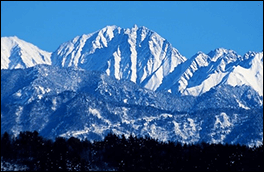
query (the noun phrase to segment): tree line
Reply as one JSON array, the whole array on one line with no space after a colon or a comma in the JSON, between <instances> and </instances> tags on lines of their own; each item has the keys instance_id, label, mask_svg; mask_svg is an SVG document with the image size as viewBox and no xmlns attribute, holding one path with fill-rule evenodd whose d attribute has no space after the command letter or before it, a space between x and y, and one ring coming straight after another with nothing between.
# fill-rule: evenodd
<instances>
[{"instance_id":1,"label":"tree line","mask_svg":"<svg viewBox=\"0 0 264 172\"><path fill-rule=\"evenodd\" d=\"M101 141L96 141L92 142L86 139L82 140L72 137L68 139L59 137L54 140L46 139L39 135L37 131L32 132L26 131L21 133L16 137L9 135L6 131L1 137L1 161L13 162L19 164L27 166L26 170L31 171L222 171L226 170L235 171L263 171L263 146L250 148L244 145L218 144L209 144L204 142L195 144L184 144L172 142L161 142L155 139L148 137L136 137L131 135L127 138L123 135L120 136L110 133Z\"/></svg>"}]
</instances>

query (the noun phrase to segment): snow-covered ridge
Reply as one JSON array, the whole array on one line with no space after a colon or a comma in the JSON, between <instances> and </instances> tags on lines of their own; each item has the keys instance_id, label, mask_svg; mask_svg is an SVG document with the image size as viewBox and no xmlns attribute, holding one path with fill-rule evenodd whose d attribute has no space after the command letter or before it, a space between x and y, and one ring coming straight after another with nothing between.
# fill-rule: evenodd
<instances>
[{"instance_id":1,"label":"snow-covered ridge","mask_svg":"<svg viewBox=\"0 0 264 172\"><path fill-rule=\"evenodd\" d=\"M232 50L228 50L223 48L219 48L206 54L202 52L199 52L185 62L179 67L181 69L175 69L164 81L158 89L159 90L168 90L173 93L183 95L189 95L198 96L208 91L212 88L225 84L233 86L233 87L238 86L246 85L252 87L261 96L263 96L263 52L250 52L246 53L243 57Z\"/></svg>"},{"instance_id":2,"label":"snow-covered ridge","mask_svg":"<svg viewBox=\"0 0 264 172\"><path fill-rule=\"evenodd\" d=\"M26 68L34 66L38 64L47 64L51 65L51 61L50 59L51 53L40 49L34 45L30 43L24 41L15 36L11 37L1 37L1 69L9 69Z\"/></svg>"},{"instance_id":3,"label":"snow-covered ridge","mask_svg":"<svg viewBox=\"0 0 264 172\"><path fill-rule=\"evenodd\" d=\"M84 34L60 45L52 54L39 49L35 46L31 44L21 40L16 37L5 37L1 38L1 69L27 68L39 64L46 64L56 66L62 68L71 67L75 67L91 71L100 71L119 80L123 79L131 81L138 84L143 87L155 91L165 91L177 95L186 95L199 96L218 86L225 84L235 87L245 85L252 87L261 96L263 96L263 52L249 52L242 56L238 54L233 50L222 48L218 48L207 53L199 52L189 59L185 57L165 39L155 32L143 26L139 26L135 25L131 28L122 28L114 25L108 26L89 34Z\"/></svg>"}]
</instances>

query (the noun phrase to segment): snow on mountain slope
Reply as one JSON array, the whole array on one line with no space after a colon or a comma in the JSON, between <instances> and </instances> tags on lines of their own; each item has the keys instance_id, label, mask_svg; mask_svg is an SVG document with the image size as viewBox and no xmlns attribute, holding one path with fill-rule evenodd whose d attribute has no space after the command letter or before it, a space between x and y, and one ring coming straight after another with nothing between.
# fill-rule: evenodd
<instances>
[{"instance_id":1,"label":"snow on mountain slope","mask_svg":"<svg viewBox=\"0 0 264 172\"><path fill-rule=\"evenodd\" d=\"M33 67L22 70L23 69L9 70L1 70L1 97L2 103L26 105L34 101L39 100L51 95L57 95L65 91L70 91L82 93L88 93L98 97L102 98L106 101L136 105L157 107L156 108L173 111L184 111L192 106L191 102L195 99L191 97L178 97L167 94L152 91L139 86L131 81L123 80L118 80L102 72L94 71L88 71L71 67L67 68L61 68L48 65L38 65ZM175 107L174 103L179 105ZM54 103L54 108L56 107Z\"/></svg>"},{"instance_id":2,"label":"snow on mountain slope","mask_svg":"<svg viewBox=\"0 0 264 172\"><path fill-rule=\"evenodd\" d=\"M223 48L219 48L206 54L199 52L191 58L186 61L182 64L178 66L175 70L165 77L161 85L157 90L168 90L174 94L185 95L189 95L198 96L208 91L212 88L216 87L223 84L227 84L233 86L233 87L237 86L246 85L251 86L254 90L258 92L260 96L263 96L263 52L246 54L242 57L232 50L228 50Z\"/></svg>"},{"instance_id":3,"label":"snow on mountain slope","mask_svg":"<svg viewBox=\"0 0 264 172\"><path fill-rule=\"evenodd\" d=\"M38 131L43 137L54 139L58 136L69 138L71 136L83 139L96 140L101 140L110 132L120 135L123 134L128 137L130 134L138 136L147 136L164 141L179 141L183 143L195 143L203 141L210 143L227 143L253 145L261 145L263 138L263 115L261 107L256 102L254 98L260 98L253 94L254 90L248 86L239 86L233 87L229 85L224 88L219 87L215 90L212 89L199 97L189 96L178 97L167 93L156 92L141 87L131 81L123 80L118 80L102 72L85 70L71 67L67 68L61 68L49 65L39 65L25 69L1 70L1 133L6 131L16 135L21 131ZM237 104L237 99L244 105L250 108L247 109L240 108Z\"/></svg>"},{"instance_id":4,"label":"snow on mountain slope","mask_svg":"<svg viewBox=\"0 0 264 172\"><path fill-rule=\"evenodd\" d=\"M187 59L183 56L166 40L156 33L143 26L141 28L134 24L133 28L124 29L116 26L108 26L95 32L78 36L70 41L63 43L56 51L51 54L43 51L31 44L21 40L16 37L5 37L1 38L1 69L25 68L33 66L37 64L46 64L65 68L68 67L76 67L92 71L100 71L119 80L129 80L141 86L154 91L166 91L178 96L185 95L199 96L220 85L227 84L232 86L243 85L247 85L253 88L261 97L263 93L263 52L250 52L244 56L238 55L235 51L222 48L218 48L208 53L199 52L189 59Z\"/></svg>"},{"instance_id":5,"label":"snow on mountain slope","mask_svg":"<svg viewBox=\"0 0 264 172\"><path fill-rule=\"evenodd\" d=\"M50 59L51 53L49 52L44 51L32 44L24 41L15 36L13 37L1 37L1 69L9 69L26 68L31 67L38 64L51 64L51 60Z\"/></svg>"},{"instance_id":6,"label":"snow on mountain slope","mask_svg":"<svg viewBox=\"0 0 264 172\"><path fill-rule=\"evenodd\" d=\"M258 92L259 95L263 96L263 52L258 53L252 52L250 52L245 55L245 63L244 61L239 64L240 65L235 66L233 70L229 75L225 82L225 83L234 86L239 85L247 85L251 87ZM242 66L247 66L245 67Z\"/></svg>"},{"instance_id":7,"label":"snow on mountain slope","mask_svg":"<svg viewBox=\"0 0 264 172\"><path fill-rule=\"evenodd\" d=\"M186 60L186 58L179 53L177 49L173 48L169 42L154 32L144 27L139 27L135 25L133 28L123 29L116 26L108 26L100 30L90 34L75 37L74 39L61 45L51 56L52 65L63 67L77 66L87 70L91 70L104 71L108 76L113 76L117 79L126 79L134 82L154 91L161 84L164 77L174 70L174 68Z\"/></svg>"},{"instance_id":8,"label":"snow on mountain slope","mask_svg":"<svg viewBox=\"0 0 264 172\"><path fill-rule=\"evenodd\" d=\"M162 91L163 90L170 90L171 93L176 94L183 94L183 92L188 86L189 85L194 85L199 82L207 78L206 73L204 73L204 70L200 70L201 67L205 67L209 65L210 57L202 52L198 52L197 54L190 59L181 64L172 72L166 77L164 79L158 90ZM199 76L195 79L193 79L194 72L199 71L197 70L201 71ZM197 94L194 95L197 96ZM192 95L194 94L189 94Z\"/></svg>"}]
</instances>

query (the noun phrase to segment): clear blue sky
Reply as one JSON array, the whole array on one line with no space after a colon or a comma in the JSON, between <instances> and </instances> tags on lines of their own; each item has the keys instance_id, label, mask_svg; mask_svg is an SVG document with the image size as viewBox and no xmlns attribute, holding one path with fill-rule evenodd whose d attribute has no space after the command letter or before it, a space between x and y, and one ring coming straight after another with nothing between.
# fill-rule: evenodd
<instances>
[{"instance_id":1,"label":"clear blue sky","mask_svg":"<svg viewBox=\"0 0 264 172\"><path fill-rule=\"evenodd\" d=\"M6 36L16 36L25 41L32 43L42 49L51 52L56 50L60 44L70 40L76 36L93 32L103 28L108 25L116 25L123 28L131 28L135 23L139 26L144 26L156 32L171 43L181 54L189 58L199 51L206 53L217 48L221 47L234 50L239 54L243 55L249 51L263 51L263 1L208 1L191 1L187 2L177 1L143 1L112 1L108 2L104 1L88 1L84 2L80 1L63 2L55 1L37 1L33 2L27 1L22 2L14 1L1 1L1 37Z\"/></svg>"}]
</instances>

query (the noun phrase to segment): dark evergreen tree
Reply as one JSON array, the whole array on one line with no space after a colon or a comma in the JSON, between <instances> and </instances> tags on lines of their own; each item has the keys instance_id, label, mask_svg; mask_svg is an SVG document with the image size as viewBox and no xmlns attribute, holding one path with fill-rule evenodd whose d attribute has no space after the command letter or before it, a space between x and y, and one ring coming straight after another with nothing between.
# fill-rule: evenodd
<instances>
[{"instance_id":1,"label":"dark evergreen tree","mask_svg":"<svg viewBox=\"0 0 264 172\"><path fill-rule=\"evenodd\" d=\"M18 137L11 139L8 133L4 133L1 137L1 157L3 161L11 161L14 163L27 166L29 171L84 171L97 170L104 171L108 170L129 171L263 171L263 146L251 148L244 145L214 144L203 143L189 145L185 144L170 142L165 143L149 137L142 137L138 138L131 135L126 139L124 135L119 137L112 133L106 136L103 141L96 141L92 143L87 140L82 141L77 138L72 137L68 139L58 137L55 141L43 139L36 131L32 132L27 131L19 133Z\"/></svg>"},{"instance_id":2,"label":"dark evergreen tree","mask_svg":"<svg viewBox=\"0 0 264 172\"><path fill-rule=\"evenodd\" d=\"M65 139L66 138L58 137L57 137L53 145L53 148L51 154L52 159L53 157L54 163L54 169L52 170L61 171L65 171L66 169L66 164L69 157L68 155L69 153L67 143Z\"/></svg>"},{"instance_id":3,"label":"dark evergreen tree","mask_svg":"<svg viewBox=\"0 0 264 172\"><path fill-rule=\"evenodd\" d=\"M2 135L1 140L1 157L5 157L3 158L8 159L14 158L12 157L13 153L11 139L10 135L6 132Z\"/></svg>"}]
</instances>

